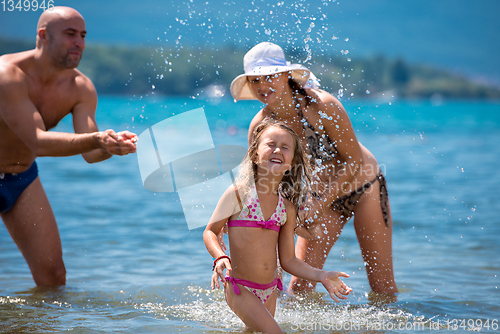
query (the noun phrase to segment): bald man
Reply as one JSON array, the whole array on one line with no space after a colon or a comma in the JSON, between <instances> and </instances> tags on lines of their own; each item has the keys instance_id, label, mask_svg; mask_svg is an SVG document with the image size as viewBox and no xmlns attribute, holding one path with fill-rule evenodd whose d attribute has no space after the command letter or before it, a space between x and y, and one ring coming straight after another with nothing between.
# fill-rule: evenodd
<instances>
[{"instance_id":1,"label":"bald man","mask_svg":"<svg viewBox=\"0 0 500 334\"><path fill-rule=\"evenodd\" d=\"M137 136L127 131L116 133L111 129L99 133L95 118L97 94L92 81L76 69L85 47L86 28L84 19L76 10L66 7L55 7L42 13L37 26L36 48L28 51L0 56L0 217L27 262L35 282L39 286L56 286L66 284L66 272L62 256L62 248L56 220L39 178L35 158L42 156L69 156L81 154L89 164L109 159L113 155L124 155L135 152ZM48 131L70 112L73 119L74 133Z\"/></svg>"}]
</instances>

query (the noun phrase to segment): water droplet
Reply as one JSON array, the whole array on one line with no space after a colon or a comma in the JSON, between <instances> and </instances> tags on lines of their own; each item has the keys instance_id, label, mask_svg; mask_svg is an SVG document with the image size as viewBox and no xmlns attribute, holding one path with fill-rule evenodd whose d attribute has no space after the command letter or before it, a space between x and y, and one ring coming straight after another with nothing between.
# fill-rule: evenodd
<instances>
[{"instance_id":1,"label":"water droplet","mask_svg":"<svg viewBox=\"0 0 500 334\"><path fill-rule=\"evenodd\" d=\"M366 94L370 94L370 91L368 90L366 90Z\"/></svg>"}]
</instances>

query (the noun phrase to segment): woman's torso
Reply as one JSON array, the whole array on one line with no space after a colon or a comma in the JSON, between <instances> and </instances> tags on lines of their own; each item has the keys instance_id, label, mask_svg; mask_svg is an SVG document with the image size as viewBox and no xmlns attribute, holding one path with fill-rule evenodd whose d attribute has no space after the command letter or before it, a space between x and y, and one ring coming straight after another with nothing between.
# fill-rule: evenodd
<instances>
[{"instance_id":1,"label":"woman's torso","mask_svg":"<svg viewBox=\"0 0 500 334\"><path fill-rule=\"evenodd\" d=\"M338 100L334 99L338 104L338 114L334 115L326 113L324 108L321 108L325 93L331 96L328 92L316 90L308 90L308 93L312 95L313 102L306 104L305 99L298 100L299 107L290 106L286 113L275 113L265 107L260 111L262 119L268 117L284 122L297 133L307 151L312 167L315 169L315 173L324 181L329 180L339 169L346 161L345 157L350 152L338 152L336 143L339 139L332 134L325 131L324 123L336 117L349 117ZM361 151L363 161L360 172L357 173L352 181L351 190L355 190L359 185L374 179L377 175L380 169L377 161L372 153L365 147L358 142L359 147Z\"/></svg>"}]
</instances>

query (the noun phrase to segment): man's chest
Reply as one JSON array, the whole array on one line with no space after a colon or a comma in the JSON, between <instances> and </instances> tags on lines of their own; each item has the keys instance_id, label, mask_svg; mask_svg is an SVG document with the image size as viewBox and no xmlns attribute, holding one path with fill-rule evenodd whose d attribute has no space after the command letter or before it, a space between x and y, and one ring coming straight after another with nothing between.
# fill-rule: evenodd
<instances>
[{"instance_id":1,"label":"man's chest","mask_svg":"<svg viewBox=\"0 0 500 334\"><path fill-rule=\"evenodd\" d=\"M77 102L75 95L70 89L63 87L50 87L42 88L30 87L29 93L29 97L32 102L42 117L47 131L52 128L53 128L67 115L72 111Z\"/></svg>"}]
</instances>

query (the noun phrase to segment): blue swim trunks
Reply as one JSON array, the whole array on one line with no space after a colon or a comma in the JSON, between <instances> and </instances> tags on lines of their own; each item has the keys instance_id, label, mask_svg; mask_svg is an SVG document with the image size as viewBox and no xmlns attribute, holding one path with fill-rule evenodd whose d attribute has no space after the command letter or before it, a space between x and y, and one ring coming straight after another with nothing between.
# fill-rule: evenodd
<instances>
[{"instance_id":1,"label":"blue swim trunks","mask_svg":"<svg viewBox=\"0 0 500 334\"><path fill-rule=\"evenodd\" d=\"M24 172L18 174L14 174L0 173L0 212L2 213L6 212L12 208L19 197L26 188L35 180L38 175L38 170L36 162L33 162L30 168Z\"/></svg>"}]
</instances>

